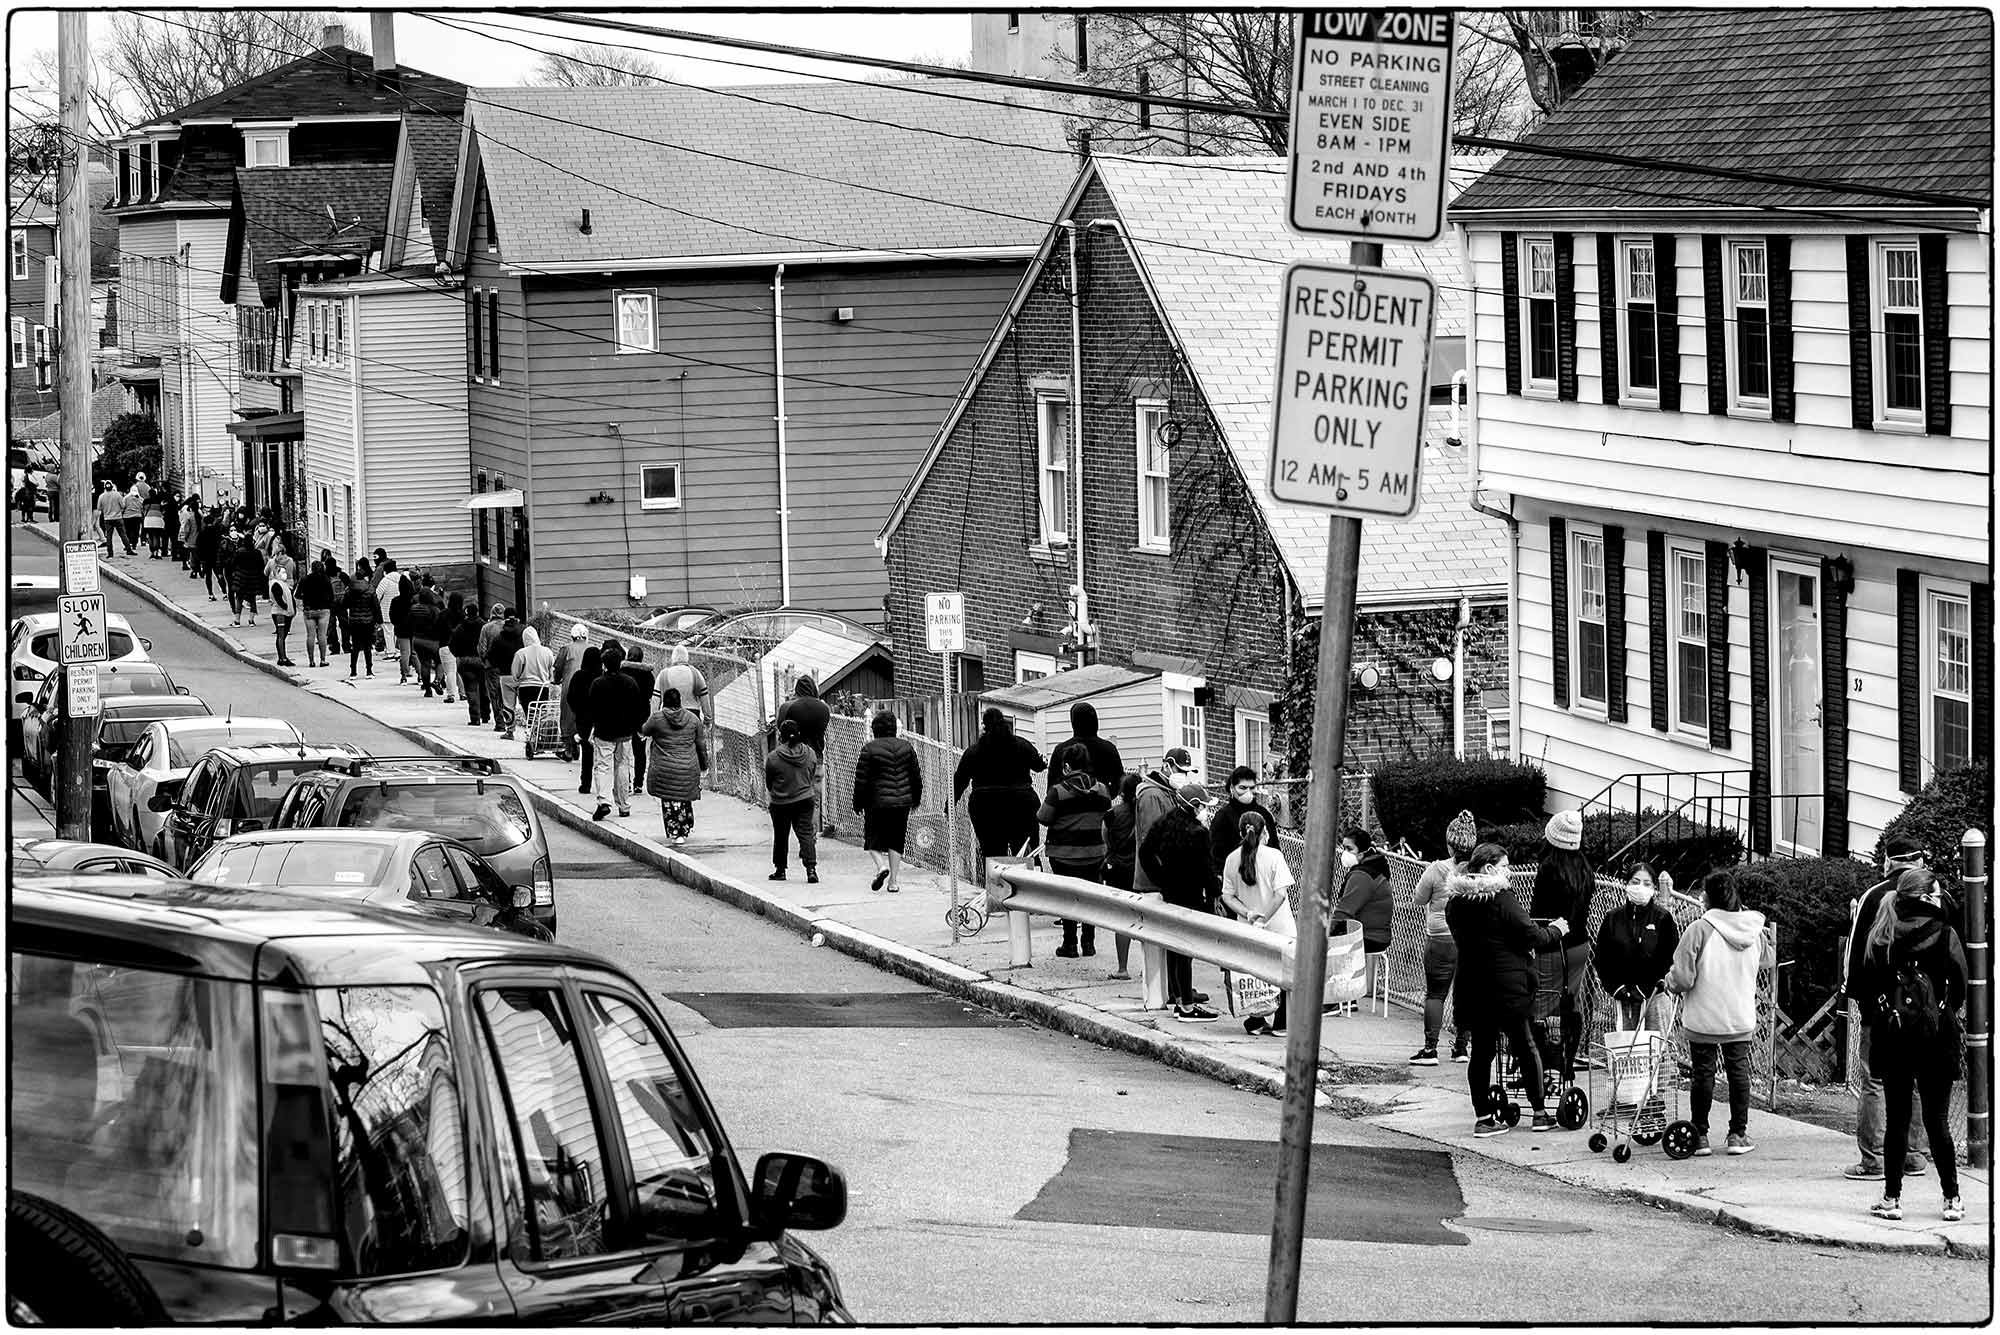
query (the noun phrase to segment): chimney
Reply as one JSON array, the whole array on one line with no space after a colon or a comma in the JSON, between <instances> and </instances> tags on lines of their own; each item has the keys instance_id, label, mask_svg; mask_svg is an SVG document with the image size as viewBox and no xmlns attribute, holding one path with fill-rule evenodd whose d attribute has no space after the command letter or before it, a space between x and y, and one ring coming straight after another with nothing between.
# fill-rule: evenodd
<instances>
[{"instance_id":1,"label":"chimney","mask_svg":"<svg viewBox=\"0 0 2000 1335\"><path fill-rule=\"evenodd\" d=\"M373 66L378 79L395 73L397 67L394 32L394 11L371 11L371 39L373 50Z\"/></svg>"},{"instance_id":2,"label":"chimney","mask_svg":"<svg viewBox=\"0 0 2000 1335\"><path fill-rule=\"evenodd\" d=\"M346 33L344 25L338 24L328 24L323 28L322 47L327 48L344 46Z\"/></svg>"}]
</instances>

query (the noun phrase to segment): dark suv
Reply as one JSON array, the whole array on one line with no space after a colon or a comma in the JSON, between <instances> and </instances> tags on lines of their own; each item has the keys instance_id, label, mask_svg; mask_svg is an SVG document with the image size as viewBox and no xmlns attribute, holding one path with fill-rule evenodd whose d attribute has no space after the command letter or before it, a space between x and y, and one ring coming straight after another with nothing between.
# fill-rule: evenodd
<instances>
[{"instance_id":1,"label":"dark suv","mask_svg":"<svg viewBox=\"0 0 2000 1335\"><path fill-rule=\"evenodd\" d=\"M269 827L276 829L339 828L421 830L456 839L480 855L509 885L530 888L533 916L552 933L556 930L556 901L548 843L525 789L503 771L499 761L484 757L351 757L330 759L321 771L299 778L283 798Z\"/></svg>"},{"instance_id":2,"label":"dark suv","mask_svg":"<svg viewBox=\"0 0 2000 1335\"><path fill-rule=\"evenodd\" d=\"M299 776L319 771L330 759L355 757L359 751L346 746L303 743L259 743L215 748L205 753L178 784L164 785L149 801L150 809L168 814L162 833L165 849L164 858L183 872L193 865L216 840L269 827L285 793Z\"/></svg>"},{"instance_id":3,"label":"dark suv","mask_svg":"<svg viewBox=\"0 0 2000 1335\"><path fill-rule=\"evenodd\" d=\"M280 894L113 877L23 877L13 890L10 925L10 1228L26 1220L39 1264L8 1266L9 1304L16 1313L80 1315L77 1303L198 1323L848 1323L831 1268L788 1230L833 1228L845 1217L847 1188L838 1170L805 1155L765 1154L748 1180L684 1052L642 987L611 963L582 951L478 928Z\"/></svg>"}]
</instances>

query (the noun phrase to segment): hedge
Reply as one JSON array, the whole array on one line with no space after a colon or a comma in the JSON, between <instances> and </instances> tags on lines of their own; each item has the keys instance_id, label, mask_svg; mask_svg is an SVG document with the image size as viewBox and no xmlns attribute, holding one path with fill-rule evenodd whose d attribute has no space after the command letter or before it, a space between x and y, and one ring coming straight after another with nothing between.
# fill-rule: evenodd
<instances>
[{"instance_id":1,"label":"hedge","mask_svg":"<svg viewBox=\"0 0 2000 1335\"><path fill-rule=\"evenodd\" d=\"M1991 875L1994 793L1992 768L1981 765L1941 774L1925 786L1885 828L1874 849L1875 864L1880 867L1887 839L1899 836L1913 836L1928 850L1930 867L1956 895L1960 882L1960 839L1968 828L1979 828L1988 840L1988 870Z\"/></svg>"},{"instance_id":2,"label":"hedge","mask_svg":"<svg viewBox=\"0 0 2000 1335\"><path fill-rule=\"evenodd\" d=\"M1460 760L1446 757L1384 763L1373 776L1377 818L1389 843L1404 839L1427 857L1445 856L1445 829L1461 810L1470 810L1481 824L1504 825L1541 818L1547 791L1547 778L1539 767L1522 762L1493 760Z\"/></svg>"},{"instance_id":3,"label":"hedge","mask_svg":"<svg viewBox=\"0 0 2000 1335\"><path fill-rule=\"evenodd\" d=\"M1538 819L1480 827L1480 841L1499 844L1506 851L1510 863L1517 865L1535 863L1541 859L1546 821Z\"/></svg>"},{"instance_id":4,"label":"hedge","mask_svg":"<svg viewBox=\"0 0 2000 1335\"><path fill-rule=\"evenodd\" d=\"M1742 859L1744 850L1740 836L1731 828L1707 825L1678 814L1663 818L1664 813L1648 808L1637 811L1594 812L1584 819L1582 848L1599 874L1619 878L1627 875L1633 863L1642 859L1670 872L1678 885L1686 887L1711 870L1735 867ZM1648 831L1644 840L1636 847L1620 854L1635 838Z\"/></svg>"},{"instance_id":5,"label":"hedge","mask_svg":"<svg viewBox=\"0 0 2000 1335\"><path fill-rule=\"evenodd\" d=\"M1745 907L1759 910L1778 925L1780 958L1790 962L1780 974L1780 1003L1795 1022L1809 1018L1839 985L1843 944L1849 927L1852 904L1880 878L1869 865L1843 858L1780 858L1762 861L1740 873L1735 883Z\"/></svg>"}]
</instances>

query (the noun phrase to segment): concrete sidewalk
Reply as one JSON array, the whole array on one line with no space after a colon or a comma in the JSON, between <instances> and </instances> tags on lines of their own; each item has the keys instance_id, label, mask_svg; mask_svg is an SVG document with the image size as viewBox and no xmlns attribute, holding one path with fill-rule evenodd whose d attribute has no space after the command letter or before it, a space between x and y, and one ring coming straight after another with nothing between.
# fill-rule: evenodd
<instances>
[{"instance_id":1,"label":"concrete sidewalk","mask_svg":"<svg viewBox=\"0 0 2000 1335\"><path fill-rule=\"evenodd\" d=\"M1055 959L1059 931L1049 919L1033 923L1033 966L1011 969L1004 917L955 944L945 914L951 895L942 874L906 867L898 894L870 891L871 862L857 845L822 840L817 885L806 884L795 854L788 881L771 882L771 828L763 809L714 793L697 803L695 832L681 850L665 846L657 802L635 794L630 818L592 821L593 800L577 792L578 768L549 757L528 761L521 742L467 724L464 708L398 683L393 659L372 678L349 679L343 659L328 668L278 668L267 615L254 627L232 628L226 602L210 603L200 585L170 563L140 556L102 563L108 580L139 592L180 621L265 670L395 728L427 750L492 756L532 787L538 809L679 881L931 987L1050 1027L1275 1096L1283 1090L1284 1039L1248 1036L1228 1015L1220 972L1198 961L1195 982L1225 1015L1215 1024L1186 1024L1142 1007L1136 947L1130 980L1114 980L1111 934L1100 933L1095 958ZM1887 1224L1866 1214L1882 1187L1840 1176L1857 1155L1848 1135L1759 1111L1750 1118L1755 1154L1730 1158L1719 1151L1727 1106L1715 1110L1714 1157L1672 1162L1656 1147L1637 1149L1628 1164L1588 1149L1589 1131L1473 1138L1465 1066L1410 1067L1406 1060L1421 1040L1421 1017L1393 1007L1390 1014L1324 1018L1320 1105L1471 1154L1511 1163L1570 1183L1639 1198L1753 1232L1824 1244L1990 1256L1991 1174L1960 1169L1968 1219L1942 1224L1935 1172L1905 1183L1905 1220ZM589 881L565 879L556 869L565 915L589 911ZM961 884L960 897L984 904L982 894ZM290 653L304 662L296 629Z\"/></svg>"}]
</instances>

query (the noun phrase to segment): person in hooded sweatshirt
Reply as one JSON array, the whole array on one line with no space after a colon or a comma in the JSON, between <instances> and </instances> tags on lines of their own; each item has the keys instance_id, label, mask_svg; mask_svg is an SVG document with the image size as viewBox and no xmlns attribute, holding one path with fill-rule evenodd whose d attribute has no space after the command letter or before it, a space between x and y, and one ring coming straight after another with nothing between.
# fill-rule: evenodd
<instances>
[{"instance_id":1,"label":"person in hooded sweatshirt","mask_svg":"<svg viewBox=\"0 0 2000 1335\"><path fill-rule=\"evenodd\" d=\"M778 881L786 880L789 838L795 834L808 883L817 883L815 795L820 757L804 743L797 723L788 719L778 727L777 744L766 757L764 770L773 834L774 871L768 879Z\"/></svg>"},{"instance_id":2,"label":"person in hooded sweatshirt","mask_svg":"<svg viewBox=\"0 0 2000 1335\"><path fill-rule=\"evenodd\" d=\"M1136 854L1136 812L1133 805L1140 778L1136 772L1127 772L1120 778L1116 797L1103 819L1106 848L1105 883L1115 888L1129 891L1134 889ZM1116 967L1109 977L1118 980L1129 979L1129 956L1131 937L1114 931Z\"/></svg>"},{"instance_id":3,"label":"person in hooded sweatshirt","mask_svg":"<svg viewBox=\"0 0 2000 1335\"><path fill-rule=\"evenodd\" d=\"M589 793L591 789L595 751L592 739L590 691L602 672L602 650L594 646L584 650L580 667L563 688L565 707L570 715L581 760L579 793Z\"/></svg>"},{"instance_id":4,"label":"person in hooded sweatshirt","mask_svg":"<svg viewBox=\"0 0 2000 1335\"><path fill-rule=\"evenodd\" d=\"M794 696L779 709L774 721L777 726L788 720L795 721L799 726L802 741L814 751L821 761L819 787L815 797L816 809L823 821L820 835L831 838L838 831L831 822L825 787L826 777L824 756L826 732L831 718L830 708L819 698L813 678L809 675L801 675L795 684Z\"/></svg>"},{"instance_id":5,"label":"person in hooded sweatshirt","mask_svg":"<svg viewBox=\"0 0 2000 1335\"><path fill-rule=\"evenodd\" d=\"M1726 1071L1730 1111L1726 1145L1728 1155L1744 1155L1755 1149L1747 1134L1750 1103L1750 1045L1756 1026L1757 975L1761 964L1767 963L1761 912L1743 909L1732 873L1718 870L1702 880L1706 911L1681 937L1664 988L1682 998L1681 1025L1688 1042L1692 1063L1690 1114L1697 1138L1695 1156L1710 1155L1708 1135L1718 1060Z\"/></svg>"},{"instance_id":6,"label":"person in hooded sweatshirt","mask_svg":"<svg viewBox=\"0 0 2000 1335\"><path fill-rule=\"evenodd\" d=\"M615 640L606 646L601 657L601 673L591 686L587 704L592 721L594 757L592 787L598 801L592 819L602 821L613 808L606 799L607 791L615 799L619 816L628 816L632 777L632 740L647 718L647 698L635 679L622 671L624 650Z\"/></svg>"},{"instance_id":7,"label":"person in hooded sweatshirt","mask_svg":"<svg viewBox=\"0 0 2000 1335\"><path fill-rule=\"evenodd\" d=\"M1679 940L1679 931L1672 914L1657 899L1672 892L1672 878L1643 861L1634 864L1628 876L1624 905L1607 913L1600 924L1592 958L1600 982L1615 1004L1619 1028L1629 1030L1647 1027L1647 1003L1657 993L1671 968Z\"/></svg>"},{"instance_id":8,"label":"person in hooded sweatshirt","mask_svg":"<svg viewBox=\"0 0 2000 1335\"><path fill-rule=\"evenodd\" d=\"M1903 870L1891 895L1881 899L1867 925L1859 970L1852 977L1853 990L1870 1030L1871 1075L1881 1080L1888 1109L1883 1154L1886 1179L1884 1197L1870 1209L1876 1218L1902 1219L1901 1190L1913 1116L1913 1097L1918 1095L1943 1194L1942 1220L1956 1223L1964 1218L1949 1116L1951 1090L1960 1066L1959 1008L1965 999L1968 977L1964 947L1954 925L1955 908L1926 867Z\"/></svg>"},{"instance_id":9,"label":"person in hooded sweatshirt","mask_svg":"<svg viewBox=\"0 0 2000 1335\"><path fill-rule=\"evenodd\" d=\"M1137 856L1154 828L1176 805L1178 787L1187 783L1192 769L1192 756L1186 748L1174 747L1166 751L1158 767L1146 773L1137 784L1131 799L1135 856L1132 890L1142 894L1161 895L1164 888L1155 881L1143 858ZM1205 1003L1210 999L1206 993L1191 993L1193 1004Z\"/></svg>"},{"instance_id":10,"label":"person in hooded sweatshirt","mask_svg":"<svg viewBox=\"0 0 2000 1335\"><path fill-rule=\"evenodd\" d=\"M1038 805L1030 777L1048 765L1034 744L1016 735L1008 718L996 707L983 712L980 736L964 751L953 775L954 800L965 798L970 788L969 815L982 857L1005 857L1020 853L1035 841Z\"/></svg>"},{"instance_id":11,"label":"person in hooded sweatshirt","mask_svg":"<svg viewBox=\"0 0 2000 1335\"><path fill-rule=\"evenodd\" d=\"M1219 891L1220 881L1208 857L1208 835L1197 814L1208 805L1209 795L1203 786L1190 780L1175 791L1171 807L1155 820L1138 846L1138 864L1169 905L1205 913L1211 893ZM1207 998L1192 988L1192 958L1169 950L1165 957L1166 997L1176 1019L1194 1023L1212 1023L1219 1015L1203 1003Z\"/></svg>"},{"instance_id":12,"label":"person in hooded sweatshirt","mask_svg":"<svg viewBox=\"0 0 2000 1335\"><path fill-rule=\"evenodd\" d=\"M526 759L534 759L536 755L535 734L528 712L555 687L555 654L540 642L539 633L532 627L523 627L521 631L522 648L516 652L510 666L524 723Z\"/></svg>"},{"instance_id":13,"label":"person in hooded sweatshirt","mask_svg":"<svg viewBox=\"0 0 2000 1335\"><path fill-rule=\"evenodd\" d=\"M1087 755L1089 771L1097 782L1103 784L1108 792L1116 792L1126 772L1116 744L1100 735L1098 717L1093 704L1079 700L1070 706L1072 736L1057 745L1048 758L1050 789L1059 783L1066 772L1067 756L1073 750L1080 750Z\"/></svg>"},{"instance_id":14,"label":"person in hooded sweatshirt","mask_svg":"<svg viewBox=\"0 0 2000 1335\"><path fill-rule=\"evenodd\" d=\"M460 693L468 709L469 724L476 727L492 720L492 707L488 678L488 669L479 645L486 623L481 622L476 605L468 605L451 632L448 644L456 662Z\"/></svg>"},{"instance_id":15,"label":"person in hooded sweatshirt","mask_svg":"<svg viewBox=\"0 0 2000 1335\"><path fill-rule=\"evenodd\" d=\"M1274 840L1277 827L1275 816L1256 796L1257 772L1249 766L1239 765L1229 775L1226 791L1227 797L1210 820L1211 858L1219 874L1223 862L1241 843L1241 818L1253 811L1261 816L1268 839Z\"/></svg>"},{"instance_id":16,"label":"person in hooded sweatshirt","mask_svg":"<svg viewBox=\"0 0 2000 1335\"><path fill-rule=\"evenodd\" d=\"M684 846L695 824L695 804L702 796L702 777L709 767L709 756L700 714L684 707L679 690L670 686L662 692L660 709L652 714L638 731L651 741L646 780L646 793L661 800L665 834L673 847Z\"/></svg>"},{"instance_id":17,"label":"person in hooded sweatshirt","mask_svg":"<svg viewBox=\"0 0 2000 1335\"><path fill-rule=\"evenodd\" d=\"M1424 910L1426 935L1424 959L1426 986L1423 1045L1409 1060L1411 1065L1438 1066L1437 1043L1442 1031L1446 998L1451 992L1457 968L1457 949L1444 913L1450 897L1450 878L1462 872L1477 842L1477 823L1470 810L1462 810L1445 829L1448 857L1432 862L1422 873L1412 894L1412 907ZM1458 1064L1469 1061L1467 1032L1461 1027L1455 1028L1451 1059Z\"/></svg>"},{"instance_id":18,"label":"person in hooded sweatshirt","mask_svg":"<svg viewBox=\"0 0 2000 1335\"><path fill-rule=\"evenodd\" d=\"M578 621L569 627L557 652L555 676L555 687L560 707L559 726L560 737L559 758L565 762L574 762L578 748L578 730L569 691L570 684L581 669L584 656L590 649L588 628Z\"/></svg>"},{"instance_id":19,"label":"person in hooded sweatshirt","mask_svg":"<svg viewBox=\"0 0 2000 1335\"><path fill-rule=\"evenodd\" d=\"M1340 860L1345 869L1333 919L1337 922L1351 920L1361 924L1367 968L1365 984L1372 996L1390 948L1395 907L1391 875L1385 854L1373 845L1372 836L1364 826L1348 826L1341 839Z\"/></svg>"},{"instance_id":20,"label":"person in hooded sweatshirt","mask_svg":"<svg viewBox=\"0 0 2000 1335\"><path fill-rule=\"evenodd\" d=\"M328 666L328 647L327 632L334 600L334 587L330 572L323 561L315 561L309 565L297 591L299 605L305 617L307 630L306 641L309 666Z\"/></svg>"},{"instance_id":21,"label":"person in hooded sweatshirt","mask_svg":"<svg viewBox=\"0 0 2000 1335\"><path fill-rule=\"evenodd\" d=\"M1104 820L1112 802L1108 789L1092 775L1088 753L1074 748L1063 753L1068 769L1037 809L1036 820L1046 828L1044 844L1052 873L1096 883L1103 883L1106 851ZM1081 956L1095 956L1095 927L1091 924L1061 919L1062 943L1055 952L1059 958L1076 958L1079 954L1079 924L1081 928Z\"/></svg>"},{"instance_id":22,"label":"person in hooded sweatshirt","mask_svg":"<svg viewBox=\"0 0 2000 1335\"><path fill-rule=\"evenodd\" d=\"M679 690L686 707L693 710L707 720L711 713L708 684L702 673L691 664L688 650L685 645L676 645L670 652L668 665L659 676L656 690L661 693L669 687Z\"/></svg>"},{"instance_id":23,"label":"person in hooded sweatshirt","mask_svg":"<svg viewBox=\"0 0 2000 1335\"><path fill-rule=\"evenodd\" d=\"M1509 887L1507 853L1497 844L1476 845L1461 870L1449 877L1445 916L1459 954L1453 989L1456 1023L1472 1037L1467 1080L1476 1117L1472 1135L1483 1139L1509 1131L1492 1099L1492 1071L1502 1033L1520 1066L1522 1084L1533 1109L1533 1131L1554 1131L1558 1124L1545 1107L1546 1094L1538 1048L1529 1031L1537 984L1534 953L1558 947L1567 922L1559 918L1543 927L1530 919Z\"/></svg>"},{"instance_id":24,"label":"person in hooded sweatshirt","mask_svg":"<svg viewBox=\"0 0 2000 1335\"><path fill-rule=\"evenodd\" d=\"M340 609L344 620L344 634L349 650L350 666L349 679L355 679L357 665L365 661L367 676L373 677L372 658L375 626L379 608L369 580L369 568L365 559L355 562L354 576L342 597Z\"/></svg>"},{"instance_id":25,"label":"person in hooded sweatshirt","mask_svg":"<svg viewBox=\"0 0 2000 1335\"><path fill-rule=\"evenodd\" d=\"M426 699L445 690L441 659L444 610L442 599L434 587L426 586L418 589L413 596L408 616L409 630L418 682Z\"/></svg>"},{"instance_id":26,"label":"person in hooded sweatshirt","mask_svg":"<svg viewBox=\"0 0 2000 1335\"><path fill-rule=\"evenodd\" d=\"M505 611L500 628L487 646L486 656L490 679L498 682L494 705L495 730L511 741L517 713L517 681L513 675L513 664L524 643L521 623L510 607Z\"/></svg>"}]
</instances>

